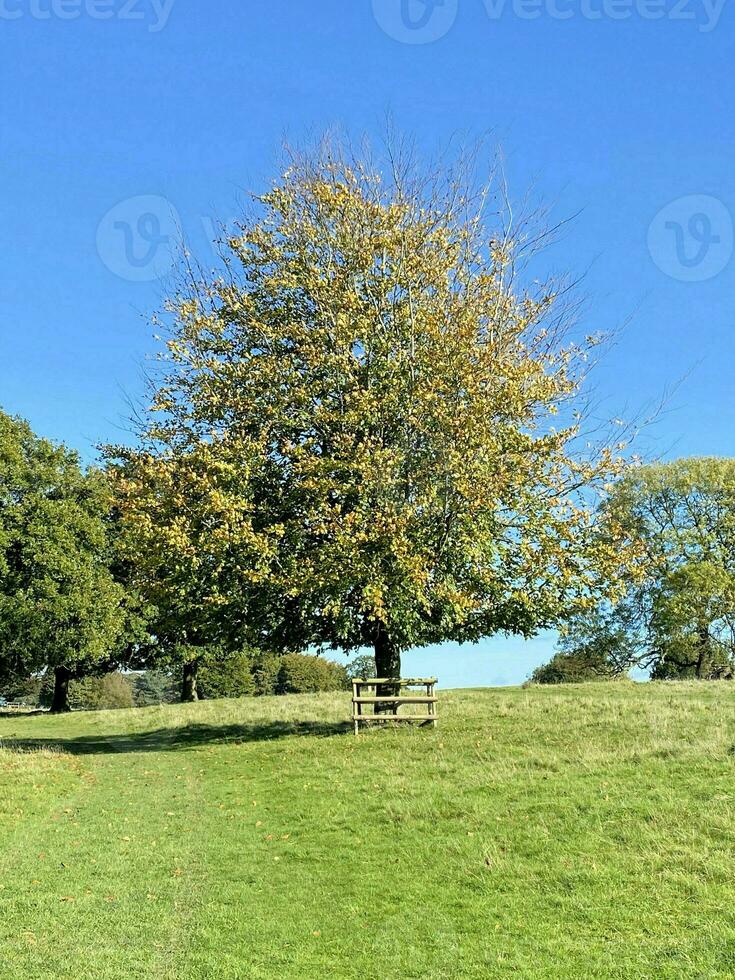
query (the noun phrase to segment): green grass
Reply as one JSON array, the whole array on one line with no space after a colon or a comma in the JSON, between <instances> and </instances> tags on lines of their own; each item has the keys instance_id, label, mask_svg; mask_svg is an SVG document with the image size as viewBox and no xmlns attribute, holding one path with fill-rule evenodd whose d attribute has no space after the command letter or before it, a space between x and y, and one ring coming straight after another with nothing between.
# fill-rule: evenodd
<instances>
[{"instance_id":1,"label":"green grass","mask_svg":"<svg viewBox=\"0 0 735 980\"><path fill-rule=\"evenodd\" d=\"M330 695L218 702L182 707L72 715L0 717L0 969L11 980L300 978L515 977L528 978L731 978L735 969L735 686L711 683L459 691L442 693L438 730L376 730L355 738L348 729L348 696Z\"/></svg>"}]
</instances>

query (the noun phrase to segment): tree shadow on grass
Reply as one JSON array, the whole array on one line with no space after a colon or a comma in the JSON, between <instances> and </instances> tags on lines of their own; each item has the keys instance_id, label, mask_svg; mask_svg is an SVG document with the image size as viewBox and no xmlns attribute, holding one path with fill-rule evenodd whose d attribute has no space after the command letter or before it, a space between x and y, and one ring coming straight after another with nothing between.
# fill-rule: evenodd
<instances>
[{"instance_id":1,"label":"tree shadow on grass","mask_svg":"<svg viewBox=\"0 0 735 980\"><path fill-rule=\"evenodd\" d=\"M26 752L35 750L48 749L75 755L98 755L102 754L179 751L210 745L269 741L294 736L328 737L346 734L352 730L350 722L333 722L296 721L292 722L267 722L256 724L207 725L199 724L132 734L116 734L108 736L87 735L67 738L54 738L12 739L2 741L2 747L8 751Z\"/></svg>"}]
</instances>

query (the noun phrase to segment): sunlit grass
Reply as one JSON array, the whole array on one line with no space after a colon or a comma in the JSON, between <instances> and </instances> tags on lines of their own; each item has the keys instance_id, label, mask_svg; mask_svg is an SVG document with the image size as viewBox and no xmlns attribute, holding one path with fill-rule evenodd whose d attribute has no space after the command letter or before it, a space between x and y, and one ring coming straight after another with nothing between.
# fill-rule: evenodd
<instances>
[{"instance_id":1,"label":"sunlit grass","mask_svg":"<svg viewBox=\"0 0 735 980\"><path fill-rule=\"evenodd\" d=\"M233 701L79 715L0 717L0 965L11 978L178 978L569 977L732 977L735 973L735 754L735 688L725 684L595 685L548 689L443 692L437 730L401 728L350 734L349 697L342 694Z\"/></svg>"}]
</instances>

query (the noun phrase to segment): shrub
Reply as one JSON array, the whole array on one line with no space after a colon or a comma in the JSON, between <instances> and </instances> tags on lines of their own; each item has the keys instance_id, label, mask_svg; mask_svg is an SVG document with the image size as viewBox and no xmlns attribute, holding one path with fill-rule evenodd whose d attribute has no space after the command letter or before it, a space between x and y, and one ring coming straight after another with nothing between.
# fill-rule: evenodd
<instances>
[{"instance_id":1,"label":"shrub","mask_svg":"<svg viewBox=\"0 0 735 980\"><path fill-rule=\"evenodd\" d=\"M281 658L273 653L262 652L255 655L252 661L252 671L256 696L264 696L275 695L281 663Z\"/></svg>"},{"instance_id":2,"label":"shrub","mask_svg":"<svg viewBox=\"0 0 735 980\"><path fill-rule=\"evenodd\" d=\"M528 684L563 684L616 679L627 674L614 673L604 654L597 654L588 647L583 647L575 650L557 652L549 662L538 667L534 670Z\"/></svg>"},{"instance_id":3,"label":"shrub","mask_svg":"<svg viewBox=\"0 0 735 980\"><path fill-rule=\"evenodd\" d=\"M276 690L277 694L298 693L312 693L341 690L347 686L347 672L343 666L318 656L303 654L289 654L282 657L277 677Z\"/></svg>"},{"instance_id":4,"label":"shrub","mask_svg":"<svg viewBox=\"0 0 735 980\"><path fill-rule=\"evenodd\" d=\"M179 682L170 674L161 670L148 670L132 675L134 703L136 707L146 707L158 705L176 703L179 699Z\"/></svg>"},{"instance_id":5,"label":"shrub","mask_svg":"<svg viewBox=\"0 0 735 980\"><path fill-rule=\"evenodd\" d=\"M134 707L132 683L122 673L111 673L100 677L89 677L70 683L69 700L73 709L92 710L126 709Z\"/></svg>"},{"instance_id":6,"label":"shrub","mask_svg":"<svg viewBox=\"0 0 735 980\"><path fill-rule=\"evenodd\" d=\"M198 685L199 695L204 699L237 698L256 694L256 684L253 675L253 657L247 652L243 651L223 657L210 656L200 663L198 673Z\"/></svg>"}]
</instances>

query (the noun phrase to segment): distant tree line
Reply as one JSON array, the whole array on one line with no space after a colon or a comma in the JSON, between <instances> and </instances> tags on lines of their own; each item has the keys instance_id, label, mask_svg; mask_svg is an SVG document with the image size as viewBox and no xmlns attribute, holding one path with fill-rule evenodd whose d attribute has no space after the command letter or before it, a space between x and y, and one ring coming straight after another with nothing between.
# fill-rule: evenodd
<instances>
[{"instance_id":1,"label":"distant tree line","mask_svg":"<svg viewBox=\"0 0 735 980\"><path fill-rule=\"evenodd\" d=\"M281 657L248 652L225 659L206 660L201 670L199 690L201 698L212 699L328 692L348 689L350 673L346 667L333 661L310 654L292 654ZM170 704L180 701L180 685L177 677L160 669L124 673L118 671L71 681L69 687L69 704L73 710L109 710ZM0 703L20 705L31 708L50 708L53 702L54 678L49 672L41 675L19 678L0 686Z\"/></svg>"}]
</instances>

